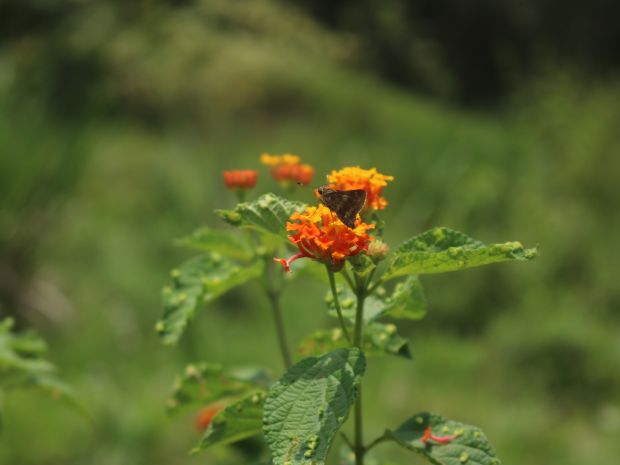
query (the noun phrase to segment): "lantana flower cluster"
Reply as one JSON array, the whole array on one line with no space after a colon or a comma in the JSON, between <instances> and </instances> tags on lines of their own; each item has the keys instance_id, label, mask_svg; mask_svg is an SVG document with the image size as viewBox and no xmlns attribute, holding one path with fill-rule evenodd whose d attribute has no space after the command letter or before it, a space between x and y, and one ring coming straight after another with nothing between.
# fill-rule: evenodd
<instances>
[{"instance_id":1,"label":"lantana flower cluster","mask_svg":"<svg viewBox=\"0 0 620 465\"><path fill-rule=\"evenodd\" d=\"M346 167L338 171L334 170L328 176L328 184L332 189L345 190L363 189L366 193L366 204L362 213L372 210L381 210L385 208L388 203L386 199L381 196L383 188L387 185L388 181L392 181L394 177L379 173L375 168L365 169L357 167Z\"/></svg>"},{"instance_id":2,"label":"lantana flower cluster","mask_svg":"<svg viewBox=\"0 0 620 465\"><path fill-rule=\"evenodd\" d=\"M287 230L290 234L288 239L300 249L298 253L286 260L282 258L274 259L282 264L287 272L291 271L290 264L297 259L306 257L319 261L328 265L332 271L337 271L342 268L345 259L368 250L369 244L372 238L367 234L368 230L373 229L376 225L364 223L358 216L355 228L349 228L334 214L324 205L320 204L315 207L308 207L305 212L294 213L287 224Z\"/></svg>"},{"instance_id":3,"label":"lantana flower cluster","mask_svg":"<svg viewBox=\"0 0 620 465\"><path fill-rule=\"evenodd\" d=\"M275 155L265 153L261 155L261 163L269 167L272 177L284 187L290 187L299 184L304 186L310 184L314 175L314 168L308 164L302 164L299 156L291 154Z\"/></svg>"},{"instance_id":4,"label":"lantana flower cluster","mask_svg":"<svg viewBox=\"0 0 620 465\"><path fill-rule=\"evenodd\" d=\"M273 259L282 264L286 272L291 272L290 264L294 261L301 258L309 258L325 264L332 271L339 271L344 265L346 259L367 252L374 239L367 231L374 229L375 225L371 223L365 223L359 214L353 228L349 228L328 208L321 203L315 207L308 207L305 212L295 213L291 216L286 228L289 233L288 239L299 249L298 253L287 259L281 258ZM363 189L366 193L366 203L361 213L382 209L387 205L387 201L381 196L382 190L393 177L380 174L375 169L365 170L358 167L348 167L338 171L333 171L328 177L328 187L339 190Z\"/></svg>"},{"instance_id":5,"label":"lantana flower cluster","mask_svg":"<svg viewBox=\"0 0 620 465\"><path fill-rule=\"evenodd\" d=\"M287 259L281 258L273 259L282 264L286 272L291 272L290 264L299 258L309 258L325 264L332 271L338 271L343 267L346 259L369 251L370 246L372 250L386 246L367 233L375 228L375 224L363 222L363 216L370 212L384 209L388 203L382 195L383 188L395 178L378 172L375 168L367 169L356 166L332 171L327 177L327 187L335 190L344 191L362 189L366 194L365 204L357 217L353 228L348 227L339 219L337 215L322 203L308 207L305 211L294 213L287 223L288 240L298 248L298 253ZM291 154L273 155L264 152L260 158L261 163L269 167L272 176L282 187L287 188L296 185L308 185L312 180L315 171L313 167L307 164L302 164L299 156ZM228 189L239 191L254 188L259 172L252 170L224 171L224 181ZM377 250L384 254L384 249Z\"/></svg>"}]
</instances>

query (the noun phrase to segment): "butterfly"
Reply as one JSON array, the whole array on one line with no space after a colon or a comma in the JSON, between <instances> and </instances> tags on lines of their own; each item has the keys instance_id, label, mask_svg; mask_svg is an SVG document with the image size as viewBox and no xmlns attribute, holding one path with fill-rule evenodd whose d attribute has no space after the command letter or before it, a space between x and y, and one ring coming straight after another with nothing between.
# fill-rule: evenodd
<instances>
[{"instance_id":1,"label":"butterfly","mask_svg":"<svg viewBox=\"0 0 620 465\"><path fill-rule=\"evenodd\" d=\"M350 228L354 228L357 215L364 207L366 199L366 193L363 189L347 190L347 191L332 189L327 186L320 186L317 190L320 201L338 216L343 223Z\"/></svg>"}]
</instances>

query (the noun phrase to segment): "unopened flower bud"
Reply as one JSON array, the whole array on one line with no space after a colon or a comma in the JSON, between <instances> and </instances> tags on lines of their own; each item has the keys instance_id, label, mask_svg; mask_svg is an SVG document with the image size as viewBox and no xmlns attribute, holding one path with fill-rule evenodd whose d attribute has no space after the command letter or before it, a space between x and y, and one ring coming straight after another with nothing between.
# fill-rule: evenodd
<instances>
[{"instance_id":1,"label":"unopened flower bud","mask_svg":"<svg viewBox=\"0 0 620 465\"><path fill-rule=\"evenodd\" d=\"M382 261L387 255L389 251L389 246L384 242L380 240L374 240L369 244L367 254L375 263Z\"/></svg>"}]
</instances>

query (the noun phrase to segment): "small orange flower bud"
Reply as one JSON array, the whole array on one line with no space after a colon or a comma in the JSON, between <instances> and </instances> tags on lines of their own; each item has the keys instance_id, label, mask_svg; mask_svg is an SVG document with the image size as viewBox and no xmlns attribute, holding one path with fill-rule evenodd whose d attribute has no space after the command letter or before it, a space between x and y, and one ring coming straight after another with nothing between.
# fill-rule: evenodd
<instances>
[{"instance_id":1,"label":"small orange flower bud","mask_svg":"<svg viewBox=\"0 0 620 465\"><path fill-rule=\"evenodd\" d=\"M379 210L384 209L387 205L387 200L381 196L383 187L387 186L387 182L394 180L393 176L389 176L378 173L375 168L367 170L356 167L346 167L338 171L332 171L328 176L329 188L340 190L345 190L363 189L366 193L366 204L364 210Z\"/></svg>"},{"instance_id":2,"label":"small orange flower bud","mask_svg":"<svg viewBox=\"0 0 620 465\"><path fill-rule=\"evenodd\" d=\"M278 258L273 259L282 264L286 271L290 273L290 264L297 259L305 257L320 261L330 267L333 272L341 269L346 258L355 256L368 250L368 246L372 238L367 234L367 230L374 228L373 224L363 223L359 217L353 230L347 226L324 205L320 204L316 207L308 207L305 212L294 213L287 224L287 231L294 233L289 236L289 240L299 248L299 252L288 259Z\"/></svg>"},{"instance_id":3,"label":"small orange flower bud","mask_svg":"<svg viewBox=\"0 0 620 465\"><path fill-rule=\"evenodd\" d=\"M213 419L224 407L221 403L215 403L203 408L194 419L194 424L195 428L199 431L203 431L207 429Z\"/></svg>"},{"instance_id":4,"label":"small orange flower bud","mask_svg":"<svg viewBox=\"0 0 620 465\"><path fill-rule=\"evenodd\" d=\"M250 189L255 187L257 180L258 172L254 170L233 170L229 171L223 171L224 182L227 188L232 190L235 189Z\"/></svg>"}]
</instances>

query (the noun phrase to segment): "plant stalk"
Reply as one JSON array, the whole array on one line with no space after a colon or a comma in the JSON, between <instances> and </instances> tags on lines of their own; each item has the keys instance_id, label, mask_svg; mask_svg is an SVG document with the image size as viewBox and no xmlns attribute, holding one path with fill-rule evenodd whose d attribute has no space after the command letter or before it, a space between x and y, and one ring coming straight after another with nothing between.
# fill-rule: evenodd
<instances>
[{"instance_id":1,"label":"plant stalk","mask_svg":"<svg viewBox=\"0 0 620 465\"><path fill-rule=\"evenodd\" d=\"M354 443L355 465L364 465L364 459L365 449L363 443L362 414L362 387L361 384L358 388L357 398L354 408ZM361 350L362 348L363 334L363 323L364 303L366 296L366 289L360 289L357 294L357 303L354 336L354 345Z\"/></svg>"},{"instance_id":2,"label":"plant stalk","mask_svg":"<svg viewBox=\"0 0 620 465\"><path fill-rule=\"evenodd\" d=\"M281 353L285 367L288 370L292 365L292 360L286 335L282 315L280 303L280 297L277 292L267 291L268 296L272 307L272 311Z\"/></svg>"},{"instance_id":3,"label":"plant stalk","mask_svg":"<svg viewBox=\"0 0 620 465\"><path fill-rule=\"evenodd\" d=\"M331 291L332 293L340 325L345 336L349 344L353 344L343 317L341 308L336 287L335 278L334 272L327 267L326 268L329 279Z\"/></svg>"}]
</instances>

